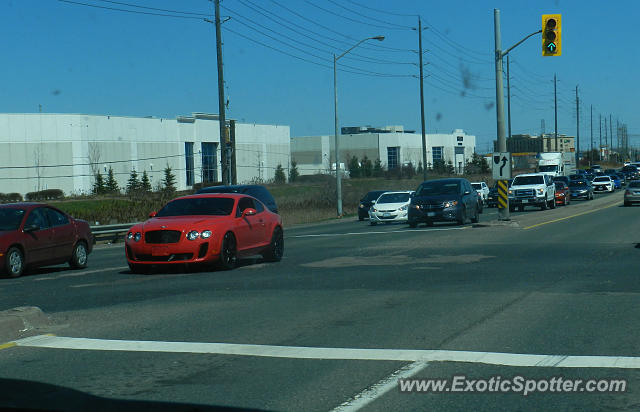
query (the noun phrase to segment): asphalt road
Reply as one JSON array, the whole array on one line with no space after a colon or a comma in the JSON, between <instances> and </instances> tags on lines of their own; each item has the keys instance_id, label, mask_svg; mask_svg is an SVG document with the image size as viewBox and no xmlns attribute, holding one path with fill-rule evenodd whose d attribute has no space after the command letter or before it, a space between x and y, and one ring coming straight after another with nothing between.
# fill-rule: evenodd
<instances>
[{"instance_id":1,"label":"asphalt road","mask_svg":"<svg viewBox=\"0 0 640 412\"><path fill-rule=\"evenodd\" d=\"M514 225L496 225L497 209L485 209L479 225L456 226L444 224L413 229L397 224L372 226L350 219L287 229L285 236L285 256L280 263L263 263L258 259L246 259L237 270L225 272L166 271L149 275L132 275L127 269L122 245L96 247L87 270L73 271L63 266L43 269L18 279L0 279L1 310L21 306L38 306L53 319L50 326L24 332L29 335L49 333L57 335L0 347L0 406L77 410L176 409L225 407L299 411L362 410L632 410L640 409L639 307L640 299L640 207L623 208L621 192L551 210L513 213ZM503 380L521 376L527 379L625 379L625 393L539 392L525 396L521 393L400 393L398 378L452 378L458 374L475 381L500 376Z\"/></svg>"}]
</instances>

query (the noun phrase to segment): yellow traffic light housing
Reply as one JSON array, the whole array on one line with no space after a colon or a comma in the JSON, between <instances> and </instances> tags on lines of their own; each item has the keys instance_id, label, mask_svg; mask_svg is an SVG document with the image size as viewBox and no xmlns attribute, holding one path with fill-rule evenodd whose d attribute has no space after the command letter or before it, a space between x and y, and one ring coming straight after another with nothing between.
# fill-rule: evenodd
<instances>
[{"instance_id":1,"label":"yellow traffic light housing","mask_svg":"<svg viewBox=\"0 0 640 412\"><path fill-rule=\"evenodd\" d=\"M561 56L561 14L546 14L542 16L542 56Z\"/></svg>"}]
</instances>

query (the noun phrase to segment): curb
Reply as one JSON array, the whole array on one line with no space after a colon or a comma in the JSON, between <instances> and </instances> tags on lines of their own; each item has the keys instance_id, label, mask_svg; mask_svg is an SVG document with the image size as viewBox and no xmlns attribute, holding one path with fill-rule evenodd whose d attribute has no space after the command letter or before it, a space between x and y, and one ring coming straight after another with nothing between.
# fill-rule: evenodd
<instances>
[{"instance_id":1,"label":"curb","mask_svg":"<svg viewBox=\"0 0 640 412\"><path fill-rule=\"evenodd\" d=\"M51 323L50 319L44 314L40 308L31 306L29 307L18 307L7 310L0 311L0 343L9 341L23 337L31 332L43 327L49 326Z\"/></svg>"}]
</instances>

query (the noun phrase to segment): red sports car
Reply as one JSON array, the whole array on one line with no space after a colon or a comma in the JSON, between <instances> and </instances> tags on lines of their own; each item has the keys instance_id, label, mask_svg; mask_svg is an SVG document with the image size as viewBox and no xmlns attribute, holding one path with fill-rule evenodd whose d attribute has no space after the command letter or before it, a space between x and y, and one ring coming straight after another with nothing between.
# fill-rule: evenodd
<instances>
[{"instance_id":1,"label":"red sports car","mask_svg":"<svg viewBox=\"0 0 640 412\"><path fill-rule=\"evenodd\" d=\"M38 203L15 203L0 205L0 265L10 277L18 277L28 268L58 264L68 262L72 268L86 268L88 255L92 251L93 243L93 238L90 227L86 221L73 218L65 213L49 205Z\"/></svg>"},{"instance_id":2,"label":"red sports car","mask_svg":"<svg viewBox=\"0 0 640 412\"><path fill-rule=\"evenodd\" d=\"M166 204L160 211L152 213L146 222L133 226L127 234L126 243L126 256L131 271L135 273L145 272L153 265L166 265L200 263L210 264L217 263L222 269L231 269L235 267L239 257L260 254L268 261L278 261L283 257L284 243L281 216L271 212L258 200L250 196L238 194L196 194L175 199Z\"/></svg>"},{"instance_id":3,"label":"red sports car","mask_svg":"<svg viewBox=\"0 0 640 412\"><path fill-rule=\"evenodd\" d=\"M555 192L556 204L560 204L564 206L570 204L570 190L566 183L559 181L555 181Z\"/></svg>"}]
</instances>

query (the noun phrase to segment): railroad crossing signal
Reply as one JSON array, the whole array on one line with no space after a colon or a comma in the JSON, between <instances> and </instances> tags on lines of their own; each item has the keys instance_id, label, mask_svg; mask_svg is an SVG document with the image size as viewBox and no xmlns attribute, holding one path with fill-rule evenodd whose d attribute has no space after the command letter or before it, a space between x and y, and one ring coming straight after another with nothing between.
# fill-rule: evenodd
<instances>
[{"instance_id":1,"label":"railroad crossing signal","mask_svg":"<svg viewBox=\"0 0 640 412\"><path fill-rule=\"evenodd\" d=\"M542 56L561 56L561 14L544 14L542 17Z\"/></svg>"}]
</instances>

